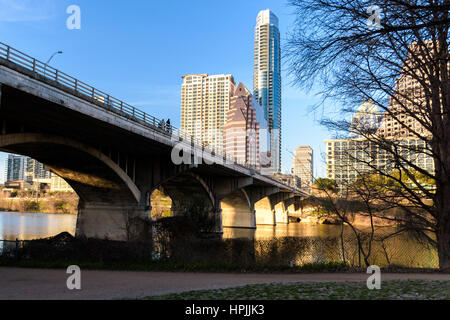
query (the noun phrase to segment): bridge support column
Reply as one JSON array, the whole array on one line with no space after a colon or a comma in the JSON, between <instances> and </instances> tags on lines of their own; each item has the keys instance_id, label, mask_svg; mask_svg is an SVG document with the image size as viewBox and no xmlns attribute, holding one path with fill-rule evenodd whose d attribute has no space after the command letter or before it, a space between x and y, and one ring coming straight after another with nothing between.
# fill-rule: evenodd
<instances>
[{"instance_id":1,"label":"bridge support column","mask_svg":"<svg viewBox=\"0 0 450 320\"><path fill-rule=\"evenodd\" d=\"M288 214L288 210L284 207L283 203L278 203L275 207L275 220L276 224L288 224L289 222Z\"/></svg>"},{"instance_id":2,"label":"bridge support column","mask_svg":"<svg viewBox=\"0 0 450 320\"><path fill-rule=\"evenodd\" d=\"M276 213L275 208L268 197L258 201L255 205L255 209L256 223L258 225L270 225L275 226L276 224Z\"/></svg>"},{"instance_id":3,"label":"bridge support column","mask_svg":"<svg viewBox=\"0 0 450 320\"><path fill-rule=\"evenodd\" d=\"M181 217L188 215L191 208L196 208L194 209L200 211L207 208L208 218L213 219L215 223L213 231L214 233L221 234L223 233L222 218L222 210L219 202L213 207L207 202L200 206L199 200L194 200L186 198L180 199L172 199L171 214L174 217L178 216Z\"/></svg>"},{"instance_id":4,"label":"bridge support column","mask_svg":"<svg viewBox=\"0 0 450 320\"><path fill-rule=\"evenodd\" d=\"M211 210L209 215L215 219L215 227L214 232L221 235L222 233L223 235L223 229L222 210L220 204L220 203L216 205L216 208Z\"/></svg>"},{"instance_id":5,"label":"bridge support column","mask_svg":"<svg viewBox=\"0 0 450 320\"><path fill-rule=\"evenodd\" d=\"M151 228L149 223L150 213L146 208L136 205L119 205L99 203L91 204L84 204L80 202L76 228L76 236L81 237L112 240L119 241L145 241L151 239Z\"/></svg>"},{"instance_id":6,"label":"bridge support column","mask_svg":"<svg viewBox=\"0 0 450 320\"><path fill-rule=\"evenodd\" d=\"M223 227L234 228L238 228L255 229L256 227L255 211L254 206L249 200L244 190L239 190L229 195L221 200L222 218Z\"/></svg>"}]
</instances>

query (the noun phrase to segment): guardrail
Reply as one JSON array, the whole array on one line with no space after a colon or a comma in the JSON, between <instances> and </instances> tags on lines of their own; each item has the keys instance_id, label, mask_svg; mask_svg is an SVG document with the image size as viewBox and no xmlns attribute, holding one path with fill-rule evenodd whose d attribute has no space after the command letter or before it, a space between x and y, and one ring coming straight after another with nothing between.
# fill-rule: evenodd
<instances>
[{"instance_id":1,"label":"guardrail","mask_svg":"<svg viewBox=\"0 0 450 320\"><path fill-rule=\"evenodd\" d=\"M180 129L168 124L161 120L138 109L133 106L106 93L90 85L52 67L47 64L5 44L0 41L0 58L22 67L38 75L76 92L105 106L105 107L114 109L124 114L132 120L144 125L153 130L157 130L169 136L179 140L187 141L196 148L222 158L227 161L232 161L234 164L259 173L255 166L250 166L244 162L233 159L226 158L224 154L214 149L210 149L204 141L196 138ZM282 181L266 176L268 178L279 183L283 183Z\"/></svg>"}]
</instances>

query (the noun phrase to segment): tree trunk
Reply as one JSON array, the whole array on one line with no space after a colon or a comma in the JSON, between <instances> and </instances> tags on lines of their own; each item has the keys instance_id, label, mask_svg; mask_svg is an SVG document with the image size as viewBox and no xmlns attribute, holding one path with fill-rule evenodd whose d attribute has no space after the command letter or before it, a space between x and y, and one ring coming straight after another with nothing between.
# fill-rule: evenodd
<instances>
[{"instance_id":1,"label":"tree trunk","mask_svg":"<svg viewBox=\"0 0 450 320\"><path fill-rule=\"evenodd\" d=\"M441 202L437 204L438 206L437 208L439 213L438 220L438 224L437 241L438 245L439 267L442 270L450 271L450 185L449 185L442 188L442 193Z\"/></svg>"},{"instance_id":2,"label":"tree trunk","mask_svg":"<svg viewBox=\"0 0 450 320\"><path fill-rule=\"evenodd\" d=\"M441 159L444 159L442 165L436 167L436 175L438 179L436 183L435 205L436 211L436 236L439 261L439 268L442 270L450 270L450 181L448 178L447 173L450 168L450 159L447 159L447 142L444 142L444 148L440 148L442 154Z\"/></svg>"}]
</instances>

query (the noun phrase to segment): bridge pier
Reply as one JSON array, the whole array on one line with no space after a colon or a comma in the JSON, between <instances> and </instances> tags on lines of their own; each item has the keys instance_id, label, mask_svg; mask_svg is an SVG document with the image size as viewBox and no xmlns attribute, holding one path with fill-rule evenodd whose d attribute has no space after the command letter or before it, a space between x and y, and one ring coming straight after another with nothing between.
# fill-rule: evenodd
<instances>
[{"instance_id":1,"label":"bridge pier","mask_svg":"<svg viewBox=\"0 0 450 320\"><path fill-rule=\"evenodd\" d=\"M223 233L223 221L222 210L220 204L220 202L217 206L210 211L210 217L214 217L213 218L215 222L214 232L219 235L222 235Z\"/></svg>"},{"instance_id":2,"label":"bridge pier","mask_svg":"<svg viewBox=\"0 0 450 320\"><path fill-rule=\"evenodd\" d=\"M276 214L274 205L270 201L269 197L266 197L262 199L255 203L255 207L256 223L258 225L270 225L275 226L276 224Z\"/></svg>"},{"instance_id":3,"label":"bridge pier","mask_svg":"<svg viewBox=\"0 0 450 320\"><path fill-rule=\"evenodd\" d=\"M76 227L76 237L81 237L112 240L119 241L141 241L151 239L151 230L149 222L150 218L150 212L145 207L137 205L118 204L118 205L103 203L83 203L80 199L79 209Z\"/></svg>"},{"instance_id":4,"label":"bridge pier","mask_svg":"<svg viewBox=\"0 0 450 320\"><path fill-rule=\"evenodd\" d=\"M236 191L221 200L222 216L222 221L223 227L243 228L252 229L256 229L256 222L254 204L250 202L244 190L242 189L237 191Z\"/></svg>"},{"instance_id":5,"label":"bridge pier","mask_svg":"<svg viewBox=\"0 0 450 320\"><path fill-rule=\"evenodd\" d=\"M288 212L284 206L285 205L281 202L275 206L275 220L276 224L289 224Z\"/></svg>"}]
</instances>

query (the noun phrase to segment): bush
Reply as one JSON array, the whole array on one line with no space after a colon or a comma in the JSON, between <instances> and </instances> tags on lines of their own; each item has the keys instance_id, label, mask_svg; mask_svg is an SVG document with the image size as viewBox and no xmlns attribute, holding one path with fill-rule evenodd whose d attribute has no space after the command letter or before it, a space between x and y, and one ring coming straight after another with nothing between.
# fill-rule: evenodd
<instances>
[{"instance_id":1,"label":"bush","mask_svg":"<svg viewBox=\"0 0 450 320\"><path fill-rule=\"evenodd\" d=\"M69 213L70 211L70 204L65 200L55 200L54 205L53 204L55 212Z\"/></svg>"},{"instance_id":2,"label":"bush","mask_svg":"<svg viewBox=\"0 0 450 320\"><path fill-rule=\"evenodd\" d=\"M24 201L23 202L23 210L26 212L41 212L42 208L42 204L38 201L30 200L26 200Z\"/></svg>"}]
</instances>

